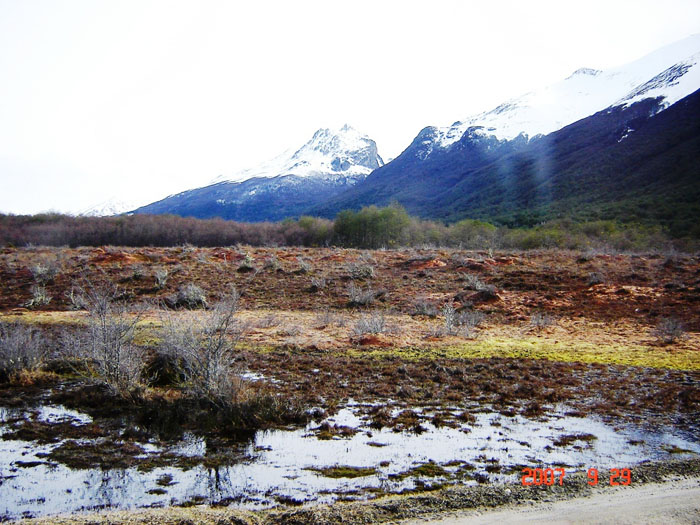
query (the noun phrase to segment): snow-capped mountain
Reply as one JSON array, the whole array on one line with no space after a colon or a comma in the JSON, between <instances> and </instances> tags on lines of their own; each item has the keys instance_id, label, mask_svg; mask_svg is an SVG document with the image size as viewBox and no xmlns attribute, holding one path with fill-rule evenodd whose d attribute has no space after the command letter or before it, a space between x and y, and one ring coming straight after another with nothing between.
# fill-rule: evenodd
<instances>
[{"instance_id":1,"label":"snow-capped mountain","mask_svg":"<svg viewBox=\"0 0 700 525\"><path fill-rule=\"evenodd\" d=\"M640 220L663 225L682 234L699 211L695 203L700 200L700 34L665 47L627 65L604 71L582 67L560 82L503 103L496 108L462 120L448 127L425 127L397 158L376 170L363 181L309 212L330 218L343 209L400 202L411 214L448 221L474 217L512 225L531 225L554 217L609 218L619 220Z\"/></svg>"},{"instance_id":2,"label":"snow-capped mountain","mask_svg":"<svg viewBox=\"0 0 700 525\"><path fill-rule=\"evenodd\" d=\"M287 217L294 217L316 204L334 196L359 182L375 169L384 165L374 141L346 124L341 129L318 129L310 140L298 149L290 150L253 168L241 171L232 176L220 176L209 186L183 192L137 209L134 213L171 213L202 218L215 217L245 221L280 220Z\"/></svg>"},{"instance_id":3,"label":"snow-capped mountain","mask_svg":"<svg viewBox=\"0 0 700 525\"><path fill-rule=\"evenodd\" d=\"M80 216L86 216L99 217L119 215L135 208L136 207L136 203L115 197L113 197L88 208L77 214Z\"/></svg>"},{"instance_id":4,"label":"snow-capped mountain","mask_svg":"<svg viewBox=\"0 0 700 525\"><path fill-rule=\"evenodd\" d=\"M522 134L528 138L548 134L605 108L626 105L648 98L664 97L660 110L667 107L696 90L700 84L700 33L658 50L632 63L606 71L587 68L578 69L566 79L552 85L508 101L489 111L475 115L446 127L428 128L429 132L424 133L427 150L422 155L429 154L432 148L445 149L460 140L467 130L474 128L471 132L495 137L500 140L511 140Z\"/></svg>"},{"instance_id":5,"label":"snow-capped mountain","mask_svg":"<svg viewBox=\"0 0 700 525\"><path fill-rule=\"evenodd\" d=\"M254 178L293 175L300 177L363 177L384 164L377 151L376 143L347 124L336 130L326 128L317 130L311 139L297 150L288 150L274 158L264 162L253 168L244 170L230 177L220 176L212 182L238 182Z\"/></svg>"}]
</instances>

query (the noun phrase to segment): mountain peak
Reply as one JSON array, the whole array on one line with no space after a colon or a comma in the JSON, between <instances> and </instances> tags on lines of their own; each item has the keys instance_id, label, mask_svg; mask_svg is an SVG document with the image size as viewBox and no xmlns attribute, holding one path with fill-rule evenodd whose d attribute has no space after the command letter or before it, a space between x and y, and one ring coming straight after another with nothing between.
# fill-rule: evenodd
<instances>
[{"instance_id":1,"label":"mountain peak","mask_svg":"<svg viewBox=\"0 0 700 525\"><path fill-rule=\"evenodd\" d=\"M253 178L273 177L291 175L302 177L335 177L340 176L363 177L384 164L377 151L376 143L366 135L361 133L346 123L340 128L320 128L315 132L310 140L296 150L290 150L253 168L244 170L231 177L227 176L219 176L214 182L228 181L238 182Z\"/></svg>"},{"instance_id":2,"label":"mountain peak","mask_svg":"<svg viewBox=\"0 0 700 525\"><path fill-rule=\"evenodd\" d=\"M482 132L494 136L500 140L511 140L522 134L531 138L538 135L545 135L611 106L628 105L646 98L660 99L660 110L668 106L695 91L700 83L700 67L696 67L700 60L700 35L696 34L657 50L629 64L603 71L590 68L580 68L564 80L510 100L491 110L460 121L451 126L438 128L435 147L444 149L459 141L468 128L482 125Z\"/></svg>"}]
</instances>

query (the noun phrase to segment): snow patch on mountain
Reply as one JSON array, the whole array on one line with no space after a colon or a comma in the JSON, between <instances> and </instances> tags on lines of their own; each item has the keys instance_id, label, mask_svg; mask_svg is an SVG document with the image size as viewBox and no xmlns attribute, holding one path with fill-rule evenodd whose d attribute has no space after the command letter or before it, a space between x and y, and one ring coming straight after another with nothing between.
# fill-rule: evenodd
<instances>
[{"instance_id":1,"label":"snow patch on mountain","mask_svg":"<svg viewBox=\"0 0 700 525\"><path fill-rule=\"evenodd\" d=\"M490 135L502 140L511 140L522 134L531 138L538 135L545 135L611 106L627 105L646 98L663 97L662 107L667 107L700 88L700 67L696 67L700 59L700 33L658 50L632 63L607 71L584 68L579 69L563 81L510 100L491 110L442 128L434 128L433 144L429 147L446 148L460 140L467 130L474 134Z\"/></svg>"},{"instance_id":2,"label":"snow patch on mountain","mask_svg":"<svg viewBox=\"0 0 700 525\"><path fill-rule=\"evenodd\" d=\"M136 208L137 204L132 201L125 200L117 197L112 197L82 211L77 214L79 216L83 216L100 217L120 215Z\"/></svg>"},{"instance_id":3,"label":"snow patch on mountain","mask_svg":"<svg viewBox=\"0 0 700 525\"><path fill-rule=\"evenodd\" d=\"M339 129L319 129L307 143L297 150L288 150L274 158L255 167L241 171L232 176L219 176L212 182L239 182L253 178L265 178L290 175L301 177L322 177L326 179L340 178L348 176L362 178L384 164L377 151L376 143L347 124Z\"/></svg>"}]
</instances>

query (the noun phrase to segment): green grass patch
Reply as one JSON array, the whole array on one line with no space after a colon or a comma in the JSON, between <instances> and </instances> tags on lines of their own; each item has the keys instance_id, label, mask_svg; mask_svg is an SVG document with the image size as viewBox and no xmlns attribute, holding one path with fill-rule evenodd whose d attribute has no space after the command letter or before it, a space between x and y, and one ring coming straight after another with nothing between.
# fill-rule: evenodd
<instances>
[{"instance_id":1,"label":"green grass patch","mask_svg":"<svg viewBox=\"0 0 700 525\"><path fill-rule=\"evenodd\" d=\"M541 359L550 361L594 363L682 370L700 370L700 357L695 350L684 348L664 349L649 346L603 345L580 341L568 343L557 343L539 338L526 337L521 339L507 338L487 338L458 345L426 348L414 347L348 350L349 354L358 356L393 359L397 357L409 361L432 359L463 359L496 358Z\"/></svg>"}]
</instances>

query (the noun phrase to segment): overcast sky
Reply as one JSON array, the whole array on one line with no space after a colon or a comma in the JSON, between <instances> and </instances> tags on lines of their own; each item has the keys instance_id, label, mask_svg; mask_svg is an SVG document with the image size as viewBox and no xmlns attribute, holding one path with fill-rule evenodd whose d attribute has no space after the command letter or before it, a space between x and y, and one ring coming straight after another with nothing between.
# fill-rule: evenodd
<instances>
[{"instance_id":1,"label":"overcast sky","mask_svg":"<svg viewBox=\"0 0 700 525\"><path fill-rule=\"evenodd\" d=\"M113 197L141 205L182 190L205 185L217 176L232 174L306 142L317 128L349 124L375 139L384 158L396 157L426 125L447 125L533 89L563 79L580 66L604 69L632 61L660 47L700 31L699 0L629 1L529 1L373 0L295 1L0 0L0 212L33 213L50 209L76 213Z\"/></svg>"}]
</instances>

